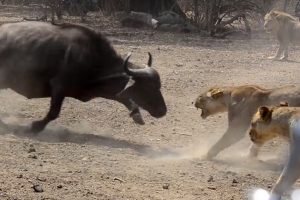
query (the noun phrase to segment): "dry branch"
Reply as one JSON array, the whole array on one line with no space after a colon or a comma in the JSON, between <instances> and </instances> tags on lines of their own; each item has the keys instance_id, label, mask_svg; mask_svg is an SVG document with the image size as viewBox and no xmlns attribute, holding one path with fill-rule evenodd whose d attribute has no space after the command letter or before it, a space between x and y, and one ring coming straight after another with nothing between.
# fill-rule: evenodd
<instances>
[{"instance_id":1,"label":"dry branch","mask_svg":"<svg viewBox=\"0 0 300 200\"><path fill-rule=\"evenodd\" d=\"M252 32L249 22L246 17L244 13L242 17L243 18L245 26L246 32L251 38L252 33L251 35L251 31Z\"/></svg>"},{"instance_id":2,"label":"dry branch","mask_svg":"<svg viewBox=\"0 0 300 200\"><path fill-rule=\"evenodd\" d=\"M127 181L121 179L117 177L115 177L114 180L117 180L124 183Z\"/></svg>"},{"instance_id":3,"label":"dry branch","mask_svg":"<svg viewBox=\"0 0 300 200\"><path fill-rule=\"evenodd\" d=\"M220 24L217 25L216 28L220 28L225 26L229 24L231 24L235 21L242 17L244 14L238 13L240 14L237 14L233 17L230 19L225 21L221 21Z\"/></svg>"},{"instance_id":4,"label":"dry branch","mask_svg":"<svg viewBox=\"0 0 300 200\"><path fill-rule=\"evenodd\" d=\"M232 30L225 32L221 34L216 34L212 36L213 38L224 39L228 36L238 33L242 33L244 35L249 39L250 39L250 35L244 31L242 30Z\"/></svg>"}]
</instances>

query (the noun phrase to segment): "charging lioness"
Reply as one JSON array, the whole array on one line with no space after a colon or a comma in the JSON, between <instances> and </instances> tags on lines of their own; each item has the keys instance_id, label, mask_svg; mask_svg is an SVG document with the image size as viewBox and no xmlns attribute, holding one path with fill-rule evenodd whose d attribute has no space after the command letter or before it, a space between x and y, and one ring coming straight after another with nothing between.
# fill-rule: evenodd
<instances>
[{"instance_id":1,"label":"charging lioness","mask_svg":"<svg viewBox=\"0 0 300 200\"><path fill-rule=\"evenodd\" d=\"M259 145L264 142L275 137L280 136L284 138L289 141L289 158L287 163L275 185L272 189L269 200L280 200L283 193L288 191L297 180L300 175L300 107L288 107L288 103L282 104L281 105L273 106L262 106L258 108L257 112L253 115L249 132L249 136L252 142Z\"/></svg>"},{"instance_id":2,"label":"charging lioness","mask_svg":"<svg viewBox=\"0 0 300 200\"><path fill-rule=\"evenodd\" d=\"M206 158L210 159L216 156L218 153L243 139L250 124L251 118L258 108L263 105L274 105L281 101L286 101L292 106L300 106L300 87L291 86L279 88L267 89L254 85L243 85L245 86L219 87L213 87L205 91L198 96L194 104L195 107L202 109L201 117L204 119L209 116L224 112L228 112L228 128L223 136L219 140L218 142L211 147L207 153ZM256 157L263 144L252 144L250 148L249 157Z\"/></svg>"}]
</instances>

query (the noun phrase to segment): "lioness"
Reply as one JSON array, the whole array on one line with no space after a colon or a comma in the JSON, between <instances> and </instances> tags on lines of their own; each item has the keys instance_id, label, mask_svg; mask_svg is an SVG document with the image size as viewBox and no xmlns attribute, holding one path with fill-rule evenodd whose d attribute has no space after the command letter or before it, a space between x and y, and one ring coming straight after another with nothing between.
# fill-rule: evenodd
<instances>
[{"instance_id":1,"label":"lioness","mask_svg":"<svg viewBox=\"0 0 300 200\"><path fill-rule=\"evenodd\" d=\"M228 112L228 128L223 136L219 140L219 141L210 148L206 156L207 159L215 157L218 153L243 139L250 124L251 118L258 108L263 105L273 105L281 101L287 101L292 106L300 106L300 87L291 86L279 88L267 89L254 85L243 85L245 86L219 87L212 87L200 94L195 101L194 106L202 110L201 117L204 119L217 113ZM252 144L250 148L249 157L256 157L262 144Z\"/></svg>"},{"instance_id":2,"label":"lioness","mask_svg":"<svg viewBox=\"0 0 300 200\"><path fill-rule=\"evenodd\" d=\"M268 13L267 13L264 18L265 19L264 28L266 32L276 36L278 40L280 45L275 55L271 57L267 57L270 59L277 59L283 53L284 53L282 58L280 59L283 60L287 60L288 58L288 50L290 43L293 44L300 44L300 23L298 19L294 17L287 13L278 11L272 11Z\"/></svg>"},{"instance_id":3,"label":"lioness","mask_svg":"<svg viewBox=\"0 0 300 200\"><path fill-rule=\"evenodd\" d=\"M251 127L249 131L249 136L252 142L259 145L272 138L279 136L286 138L289 142L289 158L287 163L275 185L272 189L269 200L280 200L283 193L290 189L300 176L300 107L286 107L289 105L287 103L275 106L263 106L259 107L257 111L253 116L251 123Z\"/></svg>"}]
</instances>

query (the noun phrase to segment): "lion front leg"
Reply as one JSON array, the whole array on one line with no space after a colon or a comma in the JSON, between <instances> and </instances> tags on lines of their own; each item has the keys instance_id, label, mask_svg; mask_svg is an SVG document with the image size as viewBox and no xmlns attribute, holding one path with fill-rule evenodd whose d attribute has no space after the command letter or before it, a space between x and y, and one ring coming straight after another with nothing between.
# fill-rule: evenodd
<instances>
[{"instance_id":1,"label":"lion front leg","mask_svg":"<svg viewBox=\"0 0 300 200\"><path fill-rule=\"evenodd\" d=\"M299 167L300 163L300 148L295 146L290 148L292 149L291 150L288 162L272 190L270 195L269 200L280 200L284 192L286 192L291 189L291 188L295 182L296 182L300 175L300 171Z\"/></svg>"},{"instance_id":2,"label":"lion front leg","mask_svg":"<svg viewBox=\"0 0 300 200\"><path fill-rule=\"evenodd\" d=\"M282 43L280 43L280 45L275 55L267 58L273 60L280 58L278 57L283 53L286 48L286 47L287 46Z\"/></svg>"},{"instance_id":3,"label":"lion front leg","mask_svg":"<svg viewBox=\"0 0 300 200\"><path fill-rule=\"evenodd\" d=\"M279 58L283 61L289 60L288 59L288 53L289 45L288 44L286 45L282 45L284 46L283 57Z\"/></svg>"},{"instance_id":4,"label":"lion front leg","mask_svg":"<svg viewBox=\"0 0 300 200\"><path fill-rule=\"evenodd\" d=\"M264 143L257 144L253 143L252 143L250 147L248 157L251 158L255 158L257 157L259 152L261 148L264 144Z\"/></svg>"},{"instance_id":5,"label":"lion front leg","mask_svg":"<svg viewBox=\"0 0 300 200\"><path fill-rule=\"evenodd\" d=\"M224 135L219 139L219 141L212 146L207 153L206 157L204 158L209 159L210 159L216 156L217 156L218 153L231 146L244 138L245 134L246 131L248 126L242 124L237 122L238 123L230 123L228 128Z\"/></svg>"},{"instance_id":6,"label":"lion front leg","mask_svg":"<svg viewBox=\"0 0 300 200\"><path fill-rule=\"evenodd\" d=\"M252 143L252 145L250 147L248 156L249 158L253 158L257 157L260 150L265 143L277 137L275 134L274 134L264 141L260 141L260 143Z\"/></svg>"}]
</instances>

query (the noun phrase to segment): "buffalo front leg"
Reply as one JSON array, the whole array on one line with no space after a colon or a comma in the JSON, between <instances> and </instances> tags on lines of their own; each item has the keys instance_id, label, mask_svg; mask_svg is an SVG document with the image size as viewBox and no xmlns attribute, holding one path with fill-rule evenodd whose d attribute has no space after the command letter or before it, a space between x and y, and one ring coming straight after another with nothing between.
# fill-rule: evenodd
<instances>
[{"instance_id":1,"label":"buffalo front leg","mask_svg":"<svg viewBox=\"0 0 300 200\"><path fill-rule=\"evenodd\" d=\"M116 100L126 106L127 109L131 111L130 113L130 117L132 117L135 123L139 124L140 125L144 125L145 123L138 107L131 99L125 99L121 98L123 99L118 99Z\"/></svg>"},{"instance_id":2,"label":"buffalo front leg","mask_svg":"<svg viewBox=\"0 0 300 200\"><path fill-rule=\"evenodd\" d=\"M206 159L210 159L216 156L217 156L218 153L231 146L244 138L246 130L247 130L247 126L240 125L237 123L233 123L235 124L229 124L229 126L227 130L223 136L219 139L219 141L210 148L206 156Z\"/></svg>"},{"instance_id":3,"label":"buffalo front leg","mask_svg":"<svg viewBox=\"0 0 300 200\"><path fill-rule=\"evenodd\" d=\"M52 91L51 97L50 108L46 116L41 120L36 121L32 122L31 126L30 126L28 131L32 133L36 134L44 130L44 129L48 123L56 119L59 115L63 101L65 97L63 91L60 89L53 88Z\"/></svg>"}]
</instances>

